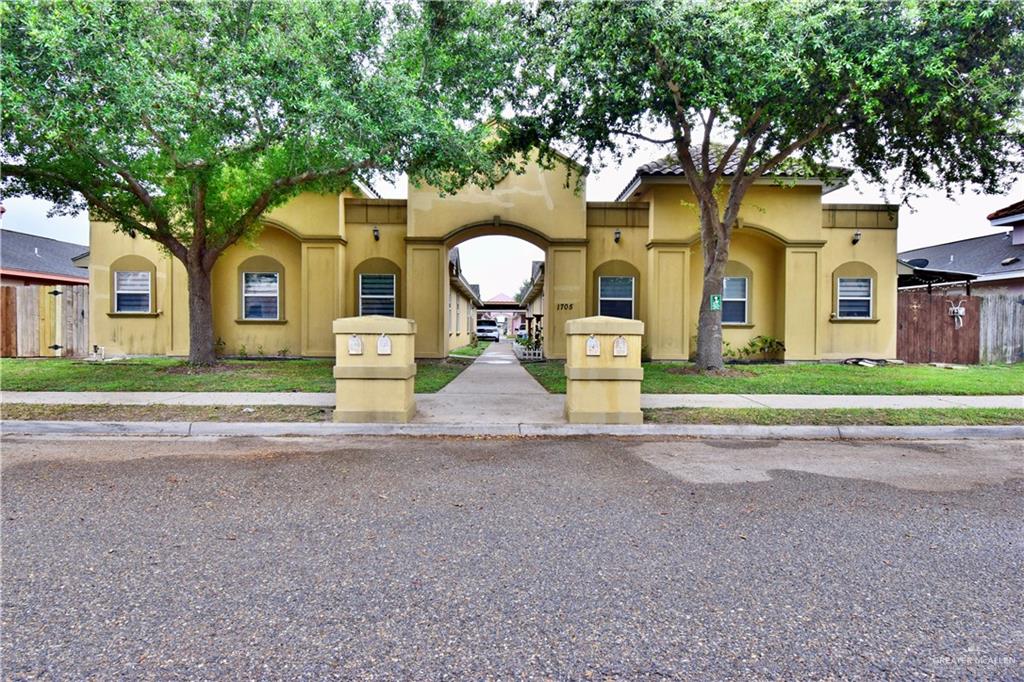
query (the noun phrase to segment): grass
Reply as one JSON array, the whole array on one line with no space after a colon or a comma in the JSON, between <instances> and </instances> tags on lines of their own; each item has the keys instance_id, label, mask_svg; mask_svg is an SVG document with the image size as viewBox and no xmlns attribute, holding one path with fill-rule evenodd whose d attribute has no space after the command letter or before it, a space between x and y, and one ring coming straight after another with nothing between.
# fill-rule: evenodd
<instances>
[{"instance_id":1,"label":"grass","mask_svg":"<svg viewBox=\"0 0 1024 682\"><path fill-rule=\"evenodd\" d=\"M475 345L468 345L451 351L451 355L467 357L478 357L493 343L489 341L477 341Z\"/></svg>"},{"instance_id":2,"label":"grass","mask_svg":"<svg viewBox=\"0 0 1024 682\"><path fill-rule=\"evenodd\" d=\"M192 368L185 361L168 358L129 359L106 362L87 362L70 359L22 359L0 358L0 388L10 391L161 391L184 392L210 391L247 392L333 392L335 388L333 376L334 359L244 360L226 360L211 368ZM438 391L457 376L468 364L464 359L421 361L417 362L416 393L430 393Z\"/></svg>"},{"instance_id":3,"label":"grass","mask_svg":"<svg viewBox=\"0 0 1024 682\"><path fill-rule=\"evenodd\" d=\"M971 366L965 369L945 369L924 365L892 365L881 367L866 367L835 364L768 364L734 365L723 375L693 373L690 363L644 362L643 393L695 393L909 395L1012 395L1024 393L1024 364ZM523 365L551 393L565 393L564 361L548 361Z\"/></svg>"},{"instance_id":4,"label":"grass","mask_svg":"<svg viewBox=\"0 0 1024 682\"><path fill-rule=\"evenodd\" d=\"M644 419L646 423L665 424L713 424L794 425L888 425L899 426L922 425L1015 425L1024 424L1024 409L990 408L933 408L911 409L819 409L719 408L644 409Z\"/></svg>"}]
</instances>

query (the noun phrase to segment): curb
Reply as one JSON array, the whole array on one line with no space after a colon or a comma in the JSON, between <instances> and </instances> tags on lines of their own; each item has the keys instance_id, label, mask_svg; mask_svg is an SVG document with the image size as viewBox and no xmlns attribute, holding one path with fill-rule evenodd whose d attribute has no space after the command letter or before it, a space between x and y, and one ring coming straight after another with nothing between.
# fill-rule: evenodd
<instances>
[{"instance_id":1,"label":"curb","mask_svg":"<svg viewBox=\"0 0 1024 682\"><path fill-rule=\"evenodd\" d=\"M541 424L480 425L464 424L366 424L270 422L262 423L226 422L121 422L8 420L0 423L0 434L7 436L105 436L244 437L408 436L419 437L570 437L593 436L653 437L659 436L716 439L819 440L953 440L970 439L1007 440L1024 439L1024 425L990 426L770 426L748 425L575 425Z\"/></svg>"}]
</instances>

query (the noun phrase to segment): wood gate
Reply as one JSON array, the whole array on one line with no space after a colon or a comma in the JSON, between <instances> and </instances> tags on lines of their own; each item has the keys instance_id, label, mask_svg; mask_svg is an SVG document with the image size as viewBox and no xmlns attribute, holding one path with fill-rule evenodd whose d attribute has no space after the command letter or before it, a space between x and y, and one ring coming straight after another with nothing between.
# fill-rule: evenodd
<instances>
[{"instance_id":1,"label":"wood gate","mask_svg":"<svg viewBox=\"0 0 1024 682\"><path fill-rule=\"evenodd\" d=\"M948 296L937 293L930 294L922 291L899 291L898 299L897 358L909 363L922 363L937 362L961 364L977 364L979 360L980 322L980 299L966 296ZM963 314L959 315L950 313L961 309Z\"/></svg>"},{"instance_id":2,"label":"wood gate","mask_svg":"<svg viewBox=\"0 0 1024 682\"><path fill-rule=\"evenodd\" d=\"M81 357L88 354L88 285L32 285L28 286L5 286L0 289L0 357Z\"/></svg>"}]
</instances>

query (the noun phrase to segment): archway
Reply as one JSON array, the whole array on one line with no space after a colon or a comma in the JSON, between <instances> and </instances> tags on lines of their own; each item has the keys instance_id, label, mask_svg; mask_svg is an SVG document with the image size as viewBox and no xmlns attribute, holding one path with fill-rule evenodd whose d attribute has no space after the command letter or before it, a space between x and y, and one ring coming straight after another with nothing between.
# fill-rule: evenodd
<instances>
[{"instance_id":1,"label":"archway","mask_svg":"<svg viewBox=\"0 0 1024 682\"><path fill-rule=\"evenodd\" d=\"M564 325L568 320L586 315L586 238L551 238L547 230L516 222L503 220L497 216L490 220L467 223L442 233L440 237L410 237L406 238L408 273L406 289L407 316L417 321L417 357L430 358L446 357L448 349L448 309L451 281L448 268L453 248L476 238L497 236L512 237L529 243L543 252L542 288L534 302L533 317L540 316L544 329L543 349L546 357L565 358ZM530 278L535 275L531 267Z\"/></svg>"}]
</instances>

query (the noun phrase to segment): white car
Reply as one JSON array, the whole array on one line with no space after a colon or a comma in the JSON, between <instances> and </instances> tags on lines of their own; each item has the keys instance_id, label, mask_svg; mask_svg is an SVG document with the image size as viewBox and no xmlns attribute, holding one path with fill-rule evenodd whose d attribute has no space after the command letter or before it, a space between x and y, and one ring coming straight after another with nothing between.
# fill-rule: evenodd
<instances>
[{"instance_id":1,"label":"white car","mask_svg":"<svg viewBox=\"0 0 1024 682\"><path fill-rule=\"evenodd\" d=\"M478 340L488 340L496 342L500 341L500 333L496 322L492 320L478 320L476 334Z\"/></svg>"}]
</instances>

